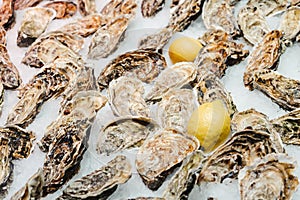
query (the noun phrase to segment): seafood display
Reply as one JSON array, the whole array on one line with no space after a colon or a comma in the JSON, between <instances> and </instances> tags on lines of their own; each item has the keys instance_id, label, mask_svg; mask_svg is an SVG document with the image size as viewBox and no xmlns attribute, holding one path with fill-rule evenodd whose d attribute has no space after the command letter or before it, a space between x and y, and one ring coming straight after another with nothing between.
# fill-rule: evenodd
<instances>
[{"instance_id":1,"label":"seafood display","mask_svg":"<svg viewBox=\"0 0 300 200\"><path fill-rule=\"evenodd\" d=\"M15 22L15 15L14 6L15 0L2 0L0 10L0 27L2 27L6 29L7 30L11 28Z\"/></svg>"},{"instance_id":2,"label":"seafood display","mask_svg":"<svg viewBox=\"0 0 300 200\"><path fill-rule=\"evenodd\" d=\"M298 6L293 6L289 8L288 8L282 16L281 23L279 29L280 30L284 33L283 37L288 40L292 41L293 42L300 33L300 23L299 25L300 17L300 7Z\"/></svg>"},{"instance_id":3,"label":"seafood display","mask_svg":"<svg viewBox=\"0 0 300 200\"><path fill-rule=\"evenodd\" d=\"M165 2L165 0L143 0L141 5L141 9L143 17L154 17L158 11L159 12L163 7Z\"/></svg>"},{"instance_id":4,"label":"seafood display","mask_svg":"<svg viewBox=\"0 0 300 200\"><path fill-rule=\"evenodd\" d=\"M79 11L82 16L85 16L96 13L97 12L95 2L95 0L78 0L77 2Z\"/></svg>"},{"instance_id":5,"label":"seafood display","mask_svg":"<svg viewBox=\"0 0 300 200\"><path fill-rule=\"evenodd\" d=\"M77 5L74 3L70 1L56 1L48 3L47 4L43 6L49 8L50 8L55 10L56 12L55 19L64 19L72 17L76 12L77 10Z\"/></svg>"}]
</instances>

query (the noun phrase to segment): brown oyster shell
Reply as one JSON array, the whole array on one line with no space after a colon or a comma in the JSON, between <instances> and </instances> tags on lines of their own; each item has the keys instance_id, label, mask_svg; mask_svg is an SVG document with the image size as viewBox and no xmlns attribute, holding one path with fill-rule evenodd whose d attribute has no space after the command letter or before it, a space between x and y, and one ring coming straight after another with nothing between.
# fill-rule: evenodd
<instances>
[{"instance_id":1,"label":"brown oyster shell","mask_svg":"<svg viewBox=\"0 0 300 200\"><path fill-rule=\"evenodd\" d=\"M78 8L79 11L82 16L86 16L88 15L97 13L96 7L96 3L95 0L77 0Z\"/></svg>"},{"instance_id":2,"label":"brown oyster shell","mask_svg":"<svg viewBox=\"0 0 300 200\"><path fill-rule=\"evenodd\" d=\"M6 46L7 42L6 30L5 30L3 26L0 26L0 44L4 46Z\"/></svg>"},{"instance_id":3,"label":"brown oyster shell","mask_svg":"<svg viewBox=\"0 0 300 200\"><path fill-rule=\"evenodd\" d=\"M15 21L15 13L14 8L15 0L2 0L2 3L0 9L0 26L7 30L11 28L14 25Z\"/></svg>"},{"instance_id":4,"label":"brown oyster shell","mask_svg":"<svg viewBox=\"0 0 300 200\"><path fill-rule=\"evenodd\" d=\"M288 40L293 42L300 33L300 23L299 25L300 17L300 7L298 6L292 6L285 11L281 18L279 30L281 30L283 33L283 37Z\"/></svg>"},{"instance_id":5,"label":"brown oyster shell","mask_svg":"<svg viewBox=\"0 0 300 200\"><path fill-rule=\"evenodd\" d=\"M165 0L143 0L141 6L141 8L142 16L147 18L148 17L154 17L156 14L157 13L162 9L165 3Z\"/></svg>"},{"instance_id":6,"label":"brown oyster shell","mask_svg":"<svg viewBox=\"0 0 300 200\"><path fill-rule=\"evenodd\" d=\"M112 0L108 2L101 11L100 13L105 16L113 18L115 18L121 15L123 15L125 14L130 16L134 15L137 5L136 0Z\"/></svg>"},{"instance_id":7,"label":"brown oyster shell","mask_svg":"<svg viewBox=\"0 0 300 200\"><path fill-rule=\"evenodd\" d=\"M265 156L264 158L258 160L250 166L243 168L240 172L238 177L239 181L239 186L240 190L241 200L247 200L260 198L261 199L292 199L292 195L296 190L299 183L298 178L292 174L296 167L296 163L295 160L285 154L277 154L273 153Z\"/></svg>"},{"instance_id":8,"label":"brown oyster shell","mask_svg":"<svg viewBox=\"0 0 300 200\"><path fill-rule=\"evenodd\" d=\"M249 0L247 3L247 5L249 5L253 7L256 7L263 17L264 16L269 16L277 14L278 12L282 12L288 5L288 0L258 0L260 1L254 0Z\"/></svg>"},{"instance_id":9,"label":"brown oyster shell","mask_svg":"<svg viewBox=\"0 0 300 200\"><path fill-rule=\"evenodd\" d=\"M0 166L0 198L5 199L3 198L7 195L7 191L12 180L13 165L11 161L11 150L9 142L9 140L7 137L0 135L0 155L1 159Z\"/></svg>"},{"instance_id":10,"label":"brown oyster shell","mask_svg":"<svg viewBox=\"0 0 300 200\"><path fill-rule=\"evenodd\" d=\"M56 10L56 14L55 19L64 19L72 17L76 12L77 10L77 5L74 3L70 1L55 1L53 2L47 3L47 4L43 6L49 8Z\"/></svg>"},{"instance_id":11,"label":"brown oyster shell","mask_svg":"<svg viewBox=\"0 0 300 200\"><path fill-rule=\"evenodd\" d=\"M41 2L43 0L13 0L15 1L14 5L14 9L17 10L22 10L29 7L33 7Z\"/></svg>"},{"instance_id":12,"label":"brown oyster shell","mask_svg":"<svg viewBox=\"0 0 300 200\"><path fill-rule=\"evenodd\" d=\"M136 156L136 166L137 170L143 181L149 189L153 190L157 190L162 184L166 178L168 174L170 174L176 166L178 166L183 161L185 157L194 151L199 148L199 141L195 138L179 132L175 130L171 129L163 129L152 137L146 140L140 148Z\"/></svg>"}]
</instances>

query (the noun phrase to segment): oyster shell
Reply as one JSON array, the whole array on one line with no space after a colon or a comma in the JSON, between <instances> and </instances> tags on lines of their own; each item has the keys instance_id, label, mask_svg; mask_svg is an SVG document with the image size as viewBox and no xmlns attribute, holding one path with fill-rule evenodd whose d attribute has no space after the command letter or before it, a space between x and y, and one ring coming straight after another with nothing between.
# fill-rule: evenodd
<instances>
[{"instance_id":1,"label":"oyster shell","mask_svg":"<svg viewBox=\"0 0 300 200\"><path fill-rule=\"evenodd\" d=\"M289 8L288 8L282 16L281 18L279 30L281 30L282 31L284 35L283 36L284 38L290 41L294 41L296 38L300 33L300 23L299 25L300 17L300 7L298 6L293 6Z\"/></svg>"},{"instance_id":2,"label":"oyster shell","mask_svg":"<svg viewBox=\"0 0 300 200\"><path fill-rule=\"evenodd\" d=\"M0 198L4 198L6 196L9 185L11 183L12 179L13 165L11 161L11 151L9 141L9 139L0 135L0 162Z\"/></svg>"},{"instance_id":3,"label":"oyster shell","mask_svg":"<svg viewBox=\"0 0 300 200\"><path fill-rule=\"evenodd\" d=\"M251 90L253 90L253 84L255 72L256 74L258 70L267 69L276 69L278 65L280 55L281 55L282 51L281 47L282 43L282 34L279 30L274 30L266 34L264 38L261 42L257 44L254 49L250 55L244 76L244 83L247 88Z\"/></svg>"},{"instance_id":4,"label":"oyster shell","mask_svg":"<svg viewBox=\"0 0 300 200\"><path fill-rule=\"evenodd\" d=\"M230 1L228 0L208 0L204 2L203 7L203 12L202 16L203 22L206 28L209 29L220 29L225 31L233 37L239 36L241 34L238 25L234 16L232 7L230 5Z\"/></svg>"},{"instance_id":5,"label":"oyster shell","mask_svg":"<svg viewBox=\"0 0 300 200\"><path fill-rule=\"evenodd\" d=\"M271 120L272 123L275 130L279 133L281 137L283 142L287 144L291 144L300 145L300 125L299 127L300 121L300 109L296 109L278 118Z\"/></svg>"},{"instance_id":6,"label":"oyster shell","mask_svg":"<svg viewBox=\"0 0 300 200\"><path fill-rule=\"evenodd\" d=\"M148 136L148 135L157 131L159 127L156 123L149 118L143 117L135 117L131 116L127 117L119 118L106 125L100 132L98 141L97 145L97 149L98 153L110 155L111 154L135 146L140 146L143 142Z\"/></svg>"},{"instance_id":7,"label":"oyster shell","mask_svg":"<svg viewBox=\"0 0 300 200\"><path fill-rule=\"evenodd\" d=\"M74 3L70 1L56 1L48 3L43 7L54 9L56 12L55 20L56 19L64 19L72 17L76 12L77 10L77 5Z\"/></svg>"},{"instance_id":8,"label":"oyster shell","mask_svg":"<svg viewBox=\"0 0 300 200\"><path fill-rule=\"evenodd\" d=\"M69 104L68 109L72 108L67 116L60 114L57 120L52 123L47 129L46 133L42 141L42 145L50 145L44 162L43 171L44 178L43 191L43 196L56 191L64 184L75 175L79 169L82 157L88 146L87 141L89 137L89 132L97 111L104 106L107 100L99 92L93 91L82 91L77 94ZM49 140L45 140L46 137Z\"/></svg>"},{"instance_id":9,"label":"oyster shell","mask_svg":"<svg viewBox=\"0 0 300 200\"><path fill-rule=\"evenodd\" d=\"M6 46L7 42L6 33L6 31L3 26L0 26L0 44L4 46Z\"/></svg>"},{"instance_id":10,"label":"oyster shell","mask_svg":"<svg viewBox=\"0 0 300 200\"><path fill-rule=\"evenodd\" d=\"M121 15L127 15L131 16L134 15L137 5L136 0L112 0L108 2L101 11L100 13L105 16L112 18L115 18L120 16Z\"/></svg>"},{"instance_id":11,"label":"oyster shell","mask_svg":"<svg viewBox=\"0 0 300 200\"><path fill-rule=\"evenodd\" d=\"M117 189L118 185L122 184L126 182L130 179L132 173L131 170L131 166L128 159L124 156L117 156L106 165L95 171L75 181L66 187L63 192L62 196L58 198L59 200L68 199L106 199Z\"/></svg>"},{"instance_id":12,"label":"oyster shell","mask_svg":"<svg viewBox=\"0 0 300 200\"><path fill-rule=\"evenodd\" d=\"M154 17L158 11L159 12L162 9L165 3L165 0L143 0L141 6L141 10L143 17Z\"/></svg>"},{"instance_id":13,"label":"oyster shell","mask_svg":"<svg viewBox=\"0 0 300 200\"><path fill-rule=\"evenodd\" d=\"M254 45L258 44L263 39L265 35L271 31L264 16L263 17L259 11L258 11L256 7L246 6L240 10L238 14L238 23L240 28L243 33L243 37L250 43Z\"/></svg>"},{"instance_id":14,"label":"oyster shell","mask_svg":"<svg viewBox=\"0 0 300 200\"><path fill-rule=\"evenodd\" d=\"M146 101L156 101L161 99L164 94L168 92L171 88L180 88L185 85L188 84L195 79L196 75L196 68L194 64L190 62L179 62L181 63L177 63L172 66L167 68L159 75L155 81L153 86L150 90L145 97Z\"/></svg>"},{"instance_id":15,"label":"oyster shell","mask_svg":"<svg viewBox=\"0 0 300 200\"><path fill-rule=\"evenodd\" d=\"M27 47L31 45L46 29L49 23L54 19L55 15L56 15L55 10L48 8L38 7L33 8L27 9L24 15L19 31L18 30L17 45L20 47Z\"/></svg>"},{"instance_id":16,"label":"oyster shell","mask_svg":"<svg viewBox=\"0 0 300 200\"><path fill-rule=\"evenodd\" d=\"M261 15L266 16L270 16L275 14L279 12L282 12L288 5L288 0L253 0L249 0L247 3L247 5L249 5L253 7L256 7L261 14Z\"/></svg>"},{"instance_id":17,"label":"oyster shell","mask_svg":"<svg viewBox=\"0 0 300 200\"><path fill-rule=\"evenodd\" d=\"M97 13L95 0L77 0L77 2L80 14L83 16L87 16L88 15Z\"/></svg>"},{"instance_id":18,"label":"oyster shell","mask_svg":"<svg viewBox=\"0 0 300 200\"><path fill-rule=\"evenodd\" d=\"M150 117L150 110L143 97L144 91L144 87L142 83L139 79L130 77L123 76L111 81L108 90L108 94L110 106L113 112L117 116L139 116Z\"/></svg>"},{"instance_id":19,"label":"oyster shell","mask_svg":"<svg viewBox=\"0 0 300 200\"><path fill-rule=\"evenodd\" d=\"M174 199L187 200L190 192L191 192L195 184L196 180L196 171L197 171L202 168L203 163L202 162L205 157L201 151L195 151L189 156L184 160L182 165L172 178L162 196L166 199Z\"/></svg>"},{"instance_id":20,"label":"oyster shell","mask_svg":"<svg viewBox=\"0 0 300 200\"><path fill-rule=\"evenodd\" d=\"M3 28L7 30L11 28L14 25L15 21L15 17L14 6L15 0L2 0L2 3L0 9L0 27L3 26Z\"/></svg>"},{"instance_id":21,"label":"oyster shell","mask_svg":"<svg viewBox=\"0 0 300 200\"><path fill-rule=\"evenodd\" d=\"M158 76L161 71L166 68L167 64L165 58L160 54L156 52L149 50L137 50L129 52L120 55L109 63L102 71L97 79L100 90L102 90L108 87L110 82L115 79L119 78L121 76L131 76L136 77L144 82L148 83Z\"/></svg>"},{"instance_id":22,"label":"oyster shell","mask_svg":"<svg viewBox=\"0 0 300 200\"><path fill-rule=\"evenodd\" d=\"M13 0L15 1L14 5L14 9L16 10L20 10L30 7L32 7L40 3L43 0Z\"/></svg>"},{"instance_id":23,"label":"oyster shell","mask_svg":"<svg viewBox=\"0 0 300 200\"><path fill-rule=\"evenodd\" d=\"M186 132L188 121L192 113L197 107L197 101L196 96L191 89L170 89L162 98L162 100L158 103L157 114L157 118L163 128L170 128L175 129L181 132Z\"/></svg>"},{"instance_id":24,"label":"oyster shell","mask_svg":"<svg viewBox=\"0 0 300 200\"><path fill-rule=\"evenodd\" d=\"M195 138L179 132L175 130L171 129L163 129L152 137L147 139L140 148L136 156L136 166L137 170L143 181L149 189L153 190L157 190L162 184L166 178L174 169L177 166L183 161L186 156L194 151L199 148L199 141Z\"/></svg>"},{"instance_id":25,"label":"oyster shell","mask_svg":"<svg viewBox=\"0 0 300 200\"><path fill-rule=\"evenodd\" d=\"M16 193L11 197L11 200L22 200L37 199L41 199L42 195L43 176L43 173L41 169L39 169L38 172L33 175L27 182L24 187L23 187Z\"/></svg>"},{"instance_id":26,"label":"oyster shell","mask_svg":"<svg viewBox=\"0 0 300 200\"><path fill-rule=\"evenodd\" d=\"M198 184L202 182L217 182L221 183L227 178L231 178L235 179L242 168L246 166L251 165L256 158L261 158L271 153L279 153L272 141L269 133L261 131L247 130L235 133L229 140L218 148L209 156L205 162L197 180Z\"/></svg>"},{"instance_id":27,"label":"oyster shell","mask_svg":"<svg viewBox=\"0 0 300 200\"><path fill-rule=\"evenodd\" d=\"M292 174L296 167L296 161L290 157L285 154L269 154L262 159L258 160L252 165L246 167L240 171L239 176L239 186L240 190L241 200L256 199L256 198L265 199L291 199L293 192L295 192L299 183L298 178Z\"/></svg>"},{"instance_id":28,"label":"oyster shell","mask_svg":"<svg viewBox=\"0 0 300 200\"><path fill-rule=\"evenodd\" d=\"M8 53L7 49L4 45L0 44L0 78L4 88L9 89L13 89L18 88L22 81L18 70L14 64L12 62Z\"/></svg>"},{"instance_id":29,"label":"oyster shell","mask_svg":"<svg viewBox=\"0 0 300 200\"><path fill-rule=\"evenodd\" d=\"M237 109L230 94L226 89L217 76L211 72L207 71L202 71L201 74L198 74L199 79L196 84L195 83L194 89L197 93L198 101L200 105L204 103L211 102L218 99L222 100L224 104L227 108L228 112L232 118L233 114L237 112Z\"/></svg>"}]
</instances>

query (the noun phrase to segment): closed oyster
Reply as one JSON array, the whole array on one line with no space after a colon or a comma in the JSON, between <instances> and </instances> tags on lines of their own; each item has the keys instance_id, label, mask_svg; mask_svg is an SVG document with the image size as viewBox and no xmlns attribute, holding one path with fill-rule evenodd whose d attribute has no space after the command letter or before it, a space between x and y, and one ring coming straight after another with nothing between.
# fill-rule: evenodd
<instances>
[{"instance_id":1,"label":"closed oyster","mask_svg":"<svg viewBox=\"0 0 300 200\"><path fill-rule=\"evenodd\" d=\"M102 90L108 87L110 82L115 79L119 78L121 76L131 76L136 77L144 82L148 83L158 76L161 71L165 69L167 65L164 56L156 52L149 50L136 50L129 52L120 55L109 63L102 71L97 79L100 90Z\"/></svg>"},{"instance_id":2,"label":"closed oyster","mask_svg":"<svg viewBox=\"0 0 300 200\"><path fill-rule=\"evenodd\" d=\"M241 170L238 177L239 179L239 186L240 190L241 200L260 199L291 199L293 192L295 192L299 183L298 178L292 174L296 167L296 161L290 157L285 154L268 154L263 159L257 160L252 166L248 166Z\"/></svg>"},{"instance_id":3,"label":"closed oyster","mask_svg":"<svg viewBox=\"0 0 300 200\"><path fill-rule=\"evenodd\" d=\"M40 7L37 7L33 8L27 9L24 15L19 31L18 30L17 45L20 47L27 47L31 45L46 29L51 20L53 20L55 16L55 11L52 9Z\"/></svg>"},{"instance_id":4,"label":"closed oyster","mask_svg":"<svg viewBox=\"0 0 300 200\"><path fill-rule=\"evenodd\" d=\"M4 46L6 46L7 42L6 33L6 31L3 26L0 26L0 44Z\"/></svg>"},{"instance_id":5,"label":"closed oyster","mask_svg":"<svg viewBox=\"0 0 300 200\"><path fill-rule=\"evenodd\" d=\"M202 168L204 156L202 152L200 151L195 151L184 160L182 165L172 178L162 196L166 199L187 200L190 192L191 192L195 184L196 180L196 171L200 170Z\"/></svg>"},{"instance_id":6,"label":"closed oyster","mask_svg":"<svg viewBox=\"0 0 300 200\"><path fill-rule=\"evenodd\" d=\"M298 6L293 6L289 8L288 8L282 16L281 19L281 21L279 29L280 30L282 31L284 35L282 36L286 39L293 42L300 33L300 22L299 24L300 18L300 7Z\"/></svg>"},{"instance_id":7,"label":"closed oyster","mask_svg":"<svg viewBox=\"0 0 300 200\"><path fill-rule=\"evenodd\" d=\"M43 0L13 0L15 1L14 5L14 9L16 10L20 10L30 7L32 7L40 3Z\"/></svg>"},{"instance_id":8,"label":"closed oyster","mask_svg":"<svg viewBox=\"0 0 300 200\"><path fill-rule=\"evenodd\" d=\"M242 168L246 166L251 165L256 158L261 158L271 153L279 153L272 141L269 133L261 131L246 130L234 134L228 141L216 149L207 159L204 163L203 167L199 175L198 180L198 185L202 182L217 182L221 183L227 178L231 178L235 179Z\"/></svg>"},{"instance_id":9,"label":"closed oyster","mask_svg":"<svg viewBox=\"0 0 300 200\"><path fill-rule=\"evenodd\" d=\"M56 14L55 19L64 19L72 17L76 12L77 10L77 5L74 3L70 1L55 1L53 2L47 3L47 4L43 6L49 8L56 10Z\"/></svg>"},{"instance_id":10,"label":"closed oyster","mask_svg":"<svg viewBox=\"0 0 300 200\"><path fill-rule=\"evenodd\" d=\"M211 102L218 99L222 101L223 101L224 105L226 105L229 115L230 113L231 118L236 111L237 113L237 109L230 94L226 89L217 76L211 72L207 71L202 71L201 74L199 72L197 82L194 87L194 89L197 93L198 101L200 105L208 102Z\"/></svg>"},{"instance_id":11,"label":"closed oyster","mask_svg":"<svg viewBox=\"0 0 300 200\"><path fill-rule=\"evenodd\" d=\"M154 17L158 11L159 12L162 9L165 2L165 0L143 0L141 6L141 10L143 17Z\"/></svg>"},{"instance_id":12,"label":"closed oyster","mask_svg":"<svg viewBox=\"0 0 300 200\"><path fill-rule=\"evenodd\" d=\"M8 53L7 49L4 45L0 44L0 78L4 88L9 89L13 89L18 88L22 81L18 70L14 64L12 62Z\"/></svg>"},{"instance_id":13,"label":"closed oyster","mask_svg":"<svg viewBox=\"0 0 300 200\"><path fill-rule=\"evenodd\" d=\"M106 165L95 171L75 181L69 185L63 191L63 195L57 199L59 200L70 199L106 199L117 189L118 185L122 184L126 182L130 179L132 173L131 170L131 166L128 159L124 156L117 156Z\"/></svg>"},{"instance_id":14,"label":"closed oyster","mask_svg":"<svg viewBox=\"0 0 300 200\"><path fill-rule=\"evenodd\" d=\"M271 121L275 130L279 133L281 137L283 142L287 144L291 144L300 145L300 109L296 109L278 118L274 119Z\"/></svg>"},{"instance_id":15,"label":"closed oyster","mask_svg":"<svg viewBox=\"0 0 300 200\"><path fill-rule=\"evenodd\" d=\"M256 7L261 14L261 15L266 16L270 16L276 14L276 13L281 12L288 6L288 0L253 0L249 0L247 3L247 5L254 7Z\"/></svg>"},{"instance_id":16,"label":"closed oyster","mask_svg":"<svg viewBox=\"0 0 300 200\"><path fill-rule=\"evenodd\" d=\"M27 182L24 187L23 187L16 193L11 197L11 200L22 200L37 199L41 199L42 195L43 177L43 173L41 169L39 169L38 172L33 175Z\"/></svg>"},{"instance_id":17,"label":"closed oyster","mask_svg":"<svg viewBox=\"0 0 300 200\"><path fill-rule=\"evenodd\" d=\"M111 108L113 112L116 116L139 116L150 117L150 110L143 97L144 91L144 87L142 83L139 79L130 77L124 76L110 82L108 90L109 102Z\"/></svg>"},{"instance_id":18,"label":"closed oyster","mask_svg":"<svg viewBox=\"0 0 300 200\"><path fill-rule=\"evenodd\" d=\"M15 0L2 0L2 3L0 9L0 26L2 26L7 30L11 28L15 22L15 17L14 6Z\"/></svg>"},{"instance_id":19,"label":"closed oyster","mask_svg":"<svg viewBox=\"0 0 300 200\"><path fill-rule=\"evenodd\" d=\"M271 31L266 21L265 17L261 15L261 14L257 9L256 7L246 6L240 10L238 14L238 23L240 28L243 33L243 37L250 43L254 45L258 44L263 39L265 35Z\"/></svg>"},{"instance_id":20,"label":"closed oyster","mask_svg":"<svg viewBox=\"0 0 300 200\"><path fill-rule=\"evenodd\" d=\"M52 123L47 129L47 131L42 141L42 145L50 145L48 148L48 152L45 159L43 169L44 180L43 189L43 196L56 191L64 184L76 174L79 169L83 155L88 146L87 142L89 137L89 132L96 115L96 112L104 106L107 100L99 92L93 91L82 91L77 94L69 104L68 109L72 108L67 115L60 114L57 120Z\"/></svg>"},{"instance_id":21,"label":"closed oyster","mask_svg":"<svg viewBox=\"0 0 300 200\"><path fill-rule=\"evenodd\" d=\"M98 141L97 146L97 151L101 154L105 154L109 155L128 148L135 146L140 146L143 142L148 136L148 135L157 131L159 127L156 123L149 118L143 117L135 117L127 117L119 118L113 121L104 127L100 132Z\"/></svg>"},{"instance_id":22,"label":"closed oyster","mask_svg":"<svg viewBox=\"0 0 300 200\"><path fill-rule=\"evenodd\" d=\"M161 124L162 128L170 128L178 130L182 132L186 132L188 121L192 113L197 107L197 101L196 96L191 89L170 89L162 98L162 100L158 103L157 114L157 118Z\"/></svg>"},{"instance_id":23,"label":"closed oyster","mask_svg":"<svg viewBox=\"0 0 300 200\"><path fill-rule=\"evenodd\" d=\"M11 183L12 179L13 165L11 161L11 151L9 143L9 139L0 135L0 178L0 198L4 198L6 196L9 185Z\"/></svg>"},{"instance_id":24,"label":"closed oyster","mask_svg":"<svg viewBox=\"0 0 300 200\"><path fill-rule=\"evenodd\" d=\"M230 5L230 1L228 0L208 0L204 2L203 7L203 12L202 17L204 24L207 29L219 29L223 30L229 34L233 37L239 36L241 34L234 16L232 7Z\"/></svg>"},{"instance_id":25,"label":"closed oyster","mask_svg":"<svg viewBox=\"0 0 300 200\"><path fill-rule=\"evenodd\" d=\"M254 49L250 55L244 76L244 83L247 88L251 90L254 90L253 85L254 77L255 73L259 70L266 69L276 69L278 65L280 55L281 55L282 51L281 47L282 43L282 34L281 32L277 30L273 30L267 34L261 42L257 44Z\"/></svg>"},{"instance_id":26,"label":"closed oyster","mask_svg":"<svg viewBox=\"0 0 300 200\"><path fill-rule=\"evenodd\" d=\"M163 95L173 88L180 88L185 85L188 84L195 79L196 75L196 68L194 64L189 62L179 62L181 63L177 63L172 66L165 69L158 77L155 81L153 86L147 94L145 98L148 101L156 101L161 99Z\"/></svg>"},{"instance_id":27,"label":"closed oyster","mask_svg":"<svg viewBox=\"0 0 300 200\"><path fill-rule=\"evenodd\" d=\"M187 135L172 129L163 129L152 137L147 139L140 148L136 156L136 166L137 170L143 181L149 189L153 190L157 190L162 184L166 178L184 159L188 155L199 148L199 141L195 137L191 137Z\"/></svg>"},{"instance_id":28,"label":"closed oyster","mask_svg":"<svg viewBox=\"0 0 300 200\"><path fill-rule=\"evenodd\" d=\"M105 16L112 18L115 18L121 15L127 15L131 16L134 15L137 6L136 1L137 0L110 0L104 7L101 11L100 13Z\"/></svg>"},{"instance_id":29,"label":"closed oyster","mask_svg":"<svg viewBox=\"0 0 300 200\"><path fill-rule=\"evenodd\" d=\"M83 16L87 16L88 15L97 13L95 0L77 0L77 2L80 14Z\"/></svg>"}]
</instances>

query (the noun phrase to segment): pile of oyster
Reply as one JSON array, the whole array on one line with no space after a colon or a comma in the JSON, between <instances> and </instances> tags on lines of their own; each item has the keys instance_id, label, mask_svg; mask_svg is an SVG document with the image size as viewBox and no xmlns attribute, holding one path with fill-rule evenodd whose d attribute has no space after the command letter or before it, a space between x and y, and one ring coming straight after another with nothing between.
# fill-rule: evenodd
<instances>
[{"instance_id":1,"label":"pile of oyster","mask_svg":"<svg viewBox=\"0 0 300 200\"><path fill-rule=\"evenodd\" d=\"M277 72L280 57L294 45L300 45L300 2L296 0L250 0L246 1L228 0L172 0L167 24L156 32L139 39L138 46L120 54L117 50L127 41L126 32L140 14L142 18L155 18L167 4L164 0L112 0L100 3L95 0L59 1L25 0L2 0L0 6L0 105L9 110L0 129L0 197L15 200L47 198L57 191L56 199L112 199L119 192L118 187L130 182L136 171L139 175L138 184L143 184L151 191L162 191L149 196L138 196L131 194L125 199L187 199L195 186L203 190L203 183L213 182L223 184L229 180L238 180L241 199L291 199L299 184L298 179L294 172L297 166L295 158L291 157L285 149L287 145L300 145L300 79L292 79ZM194 110L200 105L221 99L231 118L231 133L227 140L212 152L204 153L202 145L196 137L187 133L188 122ZM260 91L287 113L272 120L265 114L254 109L239 111L231 95L222 82L228 68L246 62L243 80L246 89ZM170 64L164 48L175 34L189 28L192 23L203 23L206 33L196 35L203 46L194 61ZM16 193L9 196L12 184L19 177L14 175L14 165L31 156L33 151L44 152L44 162L39 168ZM44 111L43 106L55 99L60 102L56 119L47 126L41 135L30 128ZM88 164L82 161L87 151L97 152L96 158L103 163L95 170L83 175L78 173ZM20 64L14 61L7 41L14 29L18 30L13 46L24 51ZM92 128L105 106L114 118L95 132ZM273 16L281 17L277 28L271 28L266 21ZM9 95L18 92L18 99L12 107L6 108ZM22 73L22 67L32 68L33 72L26 82ZM105 58L110 60L97 75L97 67L90 63L102 64ZM64 24L60 27L48 28L60 20ZM134 159L127 157L128 152L134 152ZM96 145L90 140L96 136ZM109 158L109 162L102 161L101 158ZM22 14L20 24L16 19Z\"/></svg>"}]
</instances>

